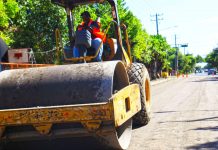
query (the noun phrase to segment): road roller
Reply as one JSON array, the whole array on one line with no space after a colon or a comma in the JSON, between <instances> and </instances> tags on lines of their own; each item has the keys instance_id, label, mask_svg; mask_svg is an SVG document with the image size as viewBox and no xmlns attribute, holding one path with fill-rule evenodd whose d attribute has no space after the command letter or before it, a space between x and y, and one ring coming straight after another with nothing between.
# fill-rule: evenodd
<instances>
[{"instance_id":1,"label":"road roller","mask_svg":"<svg viewBox=\"0 0 218 150\"><path fill-rule=\"evenodd\" d=\"M97 3L107 3L111 6L112 20L105 31L108 46L107 53L105 54L102 62L94 62L92 61L98 54L94 54L77 58L68 57L63 47L61 40L60 31L56 29L56 41L57 57L65 61L60 65L45 65L38 67L30 68L10 69L0 72L0 146L4 148L4 143L11 141L21 141L43 139L49 139L50 140L58 138L89 136L93 136L107 147L114 149L127 149L130 143L132 129L133 125L139 127L148 124L150 117L151 98L150 97L150 80L148 72L145 66L140 63L132 62L131 55L126 26L124 24L120 24L119 20L116 0L53 0L50 2L65 8L68 22L70 47L72 49L74 45L75 37L75 32L73 29L74 23L72 10L82 5ZM114 37L107 36L107 32L112 26L114 29ZM127 48L124 48L122 41L124 41ZM103 54L106 51L104 46ZM28 66L34 66L33 64Z\"/></svg>"}]
</instances>

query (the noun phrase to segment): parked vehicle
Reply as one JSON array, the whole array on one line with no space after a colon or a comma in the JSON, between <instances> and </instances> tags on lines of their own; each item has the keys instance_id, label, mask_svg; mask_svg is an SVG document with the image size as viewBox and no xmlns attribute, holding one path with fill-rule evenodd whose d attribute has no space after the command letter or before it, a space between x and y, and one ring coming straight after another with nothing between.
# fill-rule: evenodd
<instances>
[{"instance_id":1,"label":"parked vehicle","mask_svg":"<svg viewBox=\"0 0 218 150\"><path fill-rule=\"evenodd\" d=\"M216 70L214 69L208 69L208 75L216 75Z\"/></svg>"}]
</instances>

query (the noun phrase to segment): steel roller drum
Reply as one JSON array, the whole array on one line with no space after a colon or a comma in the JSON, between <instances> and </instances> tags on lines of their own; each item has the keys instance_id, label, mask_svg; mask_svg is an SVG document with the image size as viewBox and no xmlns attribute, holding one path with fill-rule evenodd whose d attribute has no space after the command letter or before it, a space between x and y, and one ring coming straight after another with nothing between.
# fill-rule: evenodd
<instances>
[{"instance_id":1,"label":"steel roller drum","mask_svg":"<svg viewBox=\"0 0 218 150\"><path fill-rule=\"evenodd\" d=\"M119 90L130 84L129 83L126 71L124 65L119 61L109 61L111 62L91 63L65 65L37 68L24 69L12 70L7 70L0 73L0 109L26 108L30 107L43 106L53 106L75 104L83 104L105 102L109 100L112 95L114 91Z\"/></svg>"}]
</instances>

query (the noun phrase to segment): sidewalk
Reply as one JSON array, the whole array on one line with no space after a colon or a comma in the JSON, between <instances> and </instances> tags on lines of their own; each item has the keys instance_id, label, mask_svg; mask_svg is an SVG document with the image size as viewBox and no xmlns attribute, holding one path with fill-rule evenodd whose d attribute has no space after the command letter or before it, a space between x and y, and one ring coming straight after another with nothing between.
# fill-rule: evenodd
<instances>
[{"instance_id":1,"label":"sidewalk","mask_svg":"<svg viewBox=\"0 0 218 150\"><path fill-rule=\"evenodd\" d=\"M168 82L168 81L178 78L175 76L171 76L167 78L160 78L155 80L151 80L150 84L151 82L151 86L154 86L161 83Z\"/></svg>"}]
</instances>

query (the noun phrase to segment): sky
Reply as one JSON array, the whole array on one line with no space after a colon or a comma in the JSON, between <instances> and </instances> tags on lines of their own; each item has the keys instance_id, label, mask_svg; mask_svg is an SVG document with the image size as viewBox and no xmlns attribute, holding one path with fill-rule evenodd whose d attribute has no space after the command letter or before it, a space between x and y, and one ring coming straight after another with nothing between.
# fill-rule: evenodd
<instances>
[{"instance_id":1,"label":"sky","mask_svg":"<svg viewBox=\"0 0 218 150\"><path fill-rule=\"evenodd\" d=\"M218 0L126 0L127 6L133 13L141 22L143 26L149 34L153 35L157 34L156 27L156 22L151 20L156 20L155 15L159 13L159 32L162 36L166 37L168 43L173 47L175 47L175 40L178 46L185 44L189 44L187 48L180 47L180 52L187 54L200 55L204 57L211 52L214 48L218 47Z\"/></svg>"}]
</instances>

